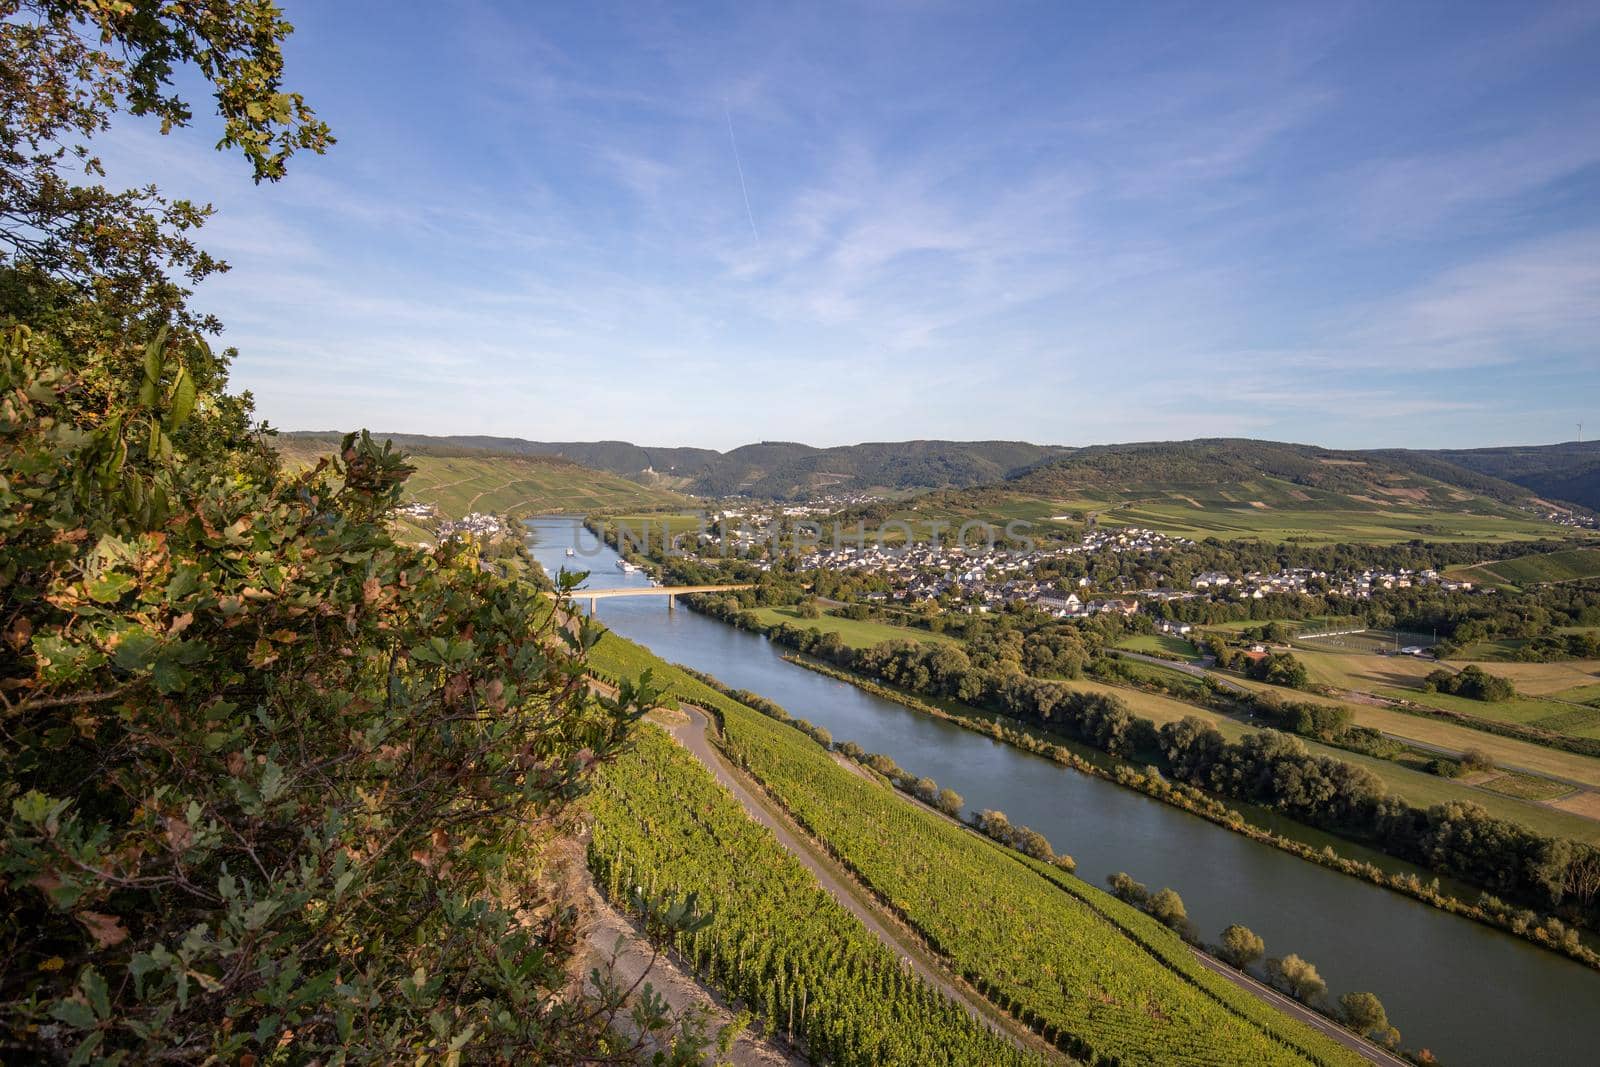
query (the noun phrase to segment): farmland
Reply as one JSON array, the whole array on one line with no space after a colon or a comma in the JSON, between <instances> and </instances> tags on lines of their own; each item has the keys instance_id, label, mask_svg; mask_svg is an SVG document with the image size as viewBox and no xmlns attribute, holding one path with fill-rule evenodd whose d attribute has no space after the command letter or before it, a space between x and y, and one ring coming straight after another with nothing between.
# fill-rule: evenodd
<instances>
[{"instance_id":1,"label":"farmland","mask_svg":"<svg viewBox=\"0 0 1600 1067\"><path fill-rule=\"evenodd\" d=\"M406 499L433 505L447 518L460 518L471 511L523 517L535 514L605 510L682 507L686 499L674 493L644 486L617 475L591 470L559 458L503 456L480 454L450 456L413 453L408 460L416 469L406 483ZM278 446L288 465L307 465L329 452L329 443L305 438L280 439Z\"/></svg>"},{"instance_id":2,"label":"farmland","mask_svg":"<svg viewBox=\"0 0 1600 1067\"><path fill-rule=\"evenodd\" d=\"M826 613L817 618L805 618L794 607L762 607L753 610L764 626L784 624L804 629L815 628L825 633L837 633L846 644L855 648L867 648L885 641L908 640L941 643L958 643L956 638L927 631L867 620L853 620Z\"/></svg>"},{"instance_id":3,"label":"farmland","mask_svg":"<svg viewBox=\"0 0 1600 1067\"><path fill-rule=\"evenodd\" d=\"M815 1058L843 1063L922 1064L1020 1064L1034 1061L968 1017L964 1010L903 969L897 957L830 896L766 828L748 818L740 806L687 751L671 741L654 724L641 727L633 749L602 772L588 804L596 822L589 853L596 880L619 905L628 906L634 886L669 892L676 901L696 893L699 908L714 918L706 930L676 936L674 946L700 980L752 1007L763 1029L797 1037Z\"/></svg>"},{"instance_id":4,"label":"farmland","mask_svg":"<svg viewBox=\"0 0 1600 1067\"><path fill-rule=\"evenodd\" d=\"M1302 738L1309 751L1358 766L1377 776L1390 792L1420 807L1449 802L1475 802L1498 816L1545 833L1600 844L1600 822L1533 802L1517 794L1480 787L1467 781L1446 779L1385 759L1369 756ZM1363 705L1349 705L1356 723L1421 740L1438 734L1433 743L1458 749L1472 744L1499 757L1529 757L1521 765L1576 773L1600 786L1600 761L1441 724L1455 734L1429 730L1434 721ZM1071 688L1120 697L1133 713L1162 725L1191 716L1206 720L1230 741L1260 729L1236 718L1165 695L1086 680L1066 682ZM1293 694L1293 699L1308 699L1306 694Z\"/></svg>"},{"instance_id":5,"label":"farmland","mask_svg":"<svg viewBox=\"0 0 1600 1067\"><path fill-rule=\"evenodd\" d=\"M1569 581L1600 577L1600 548L1576 548L1521 556L1451 570L1450 575L1483 584L1523 587L1544 583Z\"/></svg>"},{"instance_id":6,"label":"farmland","mask_svg":"<svg viewBox=\"0 0 1600 1067\"><path fill-rule=\"evenodd\" d=\"M737 703L610 634L595 651L599 670L626 673L651 665L674 692L716 712L723 720L724 742L734 761L748 768L778 800L985 993L1073 1052L1128 1063L1352 1063L1351 1053L1280 1015L1199 966L1182 941L1155 921L1079 880L1038 867L901 797L887 786L846 771L805 735ZM991 906L972 908L979 898Z\"/></svg>"},{"instance_id":7,"label":"farmland","mask_svg":"<svg viewBox=\"0 0 1600 1067\"><path fill-rule=\"evenodd\" d=\"M931 494L895 511L892 518L916 524L936 519L957 524L966 519L983 519L1002 527L1011 520L1034 524L1022 531L1032 535L1069 532L1091 519L1099 525L1149 528L1173 536L1313 544L1351 543L1394 544L1420 539L1444 542L1498 542L1530 540L1550 536L1556 528L1539 518L1504 507L1483 510L1411 507L1378 502L1323 506L1288 498L1281 490L1250 496L1247 488L1234 499L1208 498L1203 487L1181 486L1150 495L1055 498L1035 497L1008 491L984 490L963 494Z\"/></svg>"},{"instance_id":8,"label":"farmland","mask_svg":"<svg viewBox=\"0 0 1600 1067\"><path fill-rule=\"evenodd\" d=\"M1184 637L1167 634L1138 634L1125 638L1117 643L1115 647L1161 656L1172 657L1186 660L1194 657L1196 653L1194 645Z\"/></svg>"}]
</instances>

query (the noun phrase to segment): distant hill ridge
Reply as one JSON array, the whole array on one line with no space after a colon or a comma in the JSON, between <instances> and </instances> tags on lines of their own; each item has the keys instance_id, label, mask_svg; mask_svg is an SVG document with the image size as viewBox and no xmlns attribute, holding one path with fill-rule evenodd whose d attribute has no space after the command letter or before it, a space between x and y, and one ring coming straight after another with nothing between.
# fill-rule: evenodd
<instances>
[{"instance_id":1,"label":"distant hill ridge","mask_svg":"<svg viewBox=\"0 0 1600 1067\"><path fill-rule=\"evenodd\" d=\"M745 494L784 499L803 497L829 491L857 491L870 488L904 490L968 486L1000 481L1045 460L1068 453L1067 448L1008 441L963 442L930 440L879 442L824 448L793 442L764 441L725 451L686 447L646 447L622 441L574 442L538 442L515 438L469 435L435 436L399 433L373 434L423 455L494 454L517 456L558 456L594 469L704 496ZM338 439L329 432L291 432L280 435L287 439Z\"/></svg>"},{"instance_id":2,"label":"distant hill ridge","mask_svg":"<svg viewBox=\"0 0 1600 1067\"><path fill-rule=\"evenodd\" d=\"M1548 445L1494 447L1416 452L1411 455L1435 456L1460 467L1520 485L1546 499L1568 501L1600 512L1600 441L1574 441Z\"/></svg>"},{"instance_id":3,"label":"distant hill ridge","mask_svg":"<svg viewBox=\"0 0 1600 1067\"><path fill-rule=\"evenodd\" d=\"M496 455L559 458L645 484L705 496L745 494L783 499L876 489L908 491L992 486L1056 498L1114 490L1124 496L1147 487L1224 485L1266 478L1295 488L1262 486L1260 491L1280 494L1285 505L1302 493L1313 507L1321 495L1456 508L1473 496L1524 509L1542 500L1600 511L1600 442L1446 450L1387 449L1337 450L1312 445L1234 438L1069 447L1006 441L911 440L819 448L798 442L762 441L723 452L709 448L641 446L627 441L539 442L512 437L381 433L415 454L441 456ZM285 442L337 440L339 435L327 432L283 433Z\"/></svg>"},{"instance_id":4,"label":"distant hill ridge","mask_svg":"<svg viewBox=\"0 0 1600 1067\"><path fill-rule=\"evenodd\" d=\"M1144 490L1170 492L1238 485L1237 495L1255 492L1264 495L1235 502L1313 504L1325 496L1394 504L1458 507L1475 495L1505 504L1528 505L1533 495L1523 487L1461 467L1434 456L1395 450L1334 450L1311 445L1244 439L1217 438L1177 442L1151 442L1086 447L1047 462L1011 480L1011 489L1064 500L1078 494L1112 493L1119 496Z\"/></svg>"}]
</instances>

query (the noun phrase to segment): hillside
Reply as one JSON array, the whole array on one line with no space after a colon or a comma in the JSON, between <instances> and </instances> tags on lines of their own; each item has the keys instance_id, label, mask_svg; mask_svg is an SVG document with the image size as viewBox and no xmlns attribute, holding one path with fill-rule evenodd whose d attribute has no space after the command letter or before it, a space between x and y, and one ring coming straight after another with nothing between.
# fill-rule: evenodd
<instances>
[{"instance_id":1,"label":"hillside","mask_svg":"<svg viewBox=\"0 0 1600 1067\"><path fill-rule=\"evenodd\" d=\"M1520 556L1451 570L1452 575L1486 584L1524 587L1546 583L1574 581L1600 577L1600 549L1570 549L1560 551Z\"/></svg>"},{"instance_id":2,"label":"hillside","mask_svg":"<svg viewBox=\"0 0 1600 1067\"><path fill-rule=\"evenodd\" d=\"M1381 543L1415 539L1491 541L1549 536L1561 530L1538 515L1534 496L1523 488L1428 456L1414 463L1403 453L1337 451L1314 446L1238 439L1089 446L995 484L961 492L934 494L915 506L924 515L961 515L1078 520L1149 527L1188 536L1315 542L1346 541Z\"/></svg>"},{"instance_id":3,"label":"hillside","mask_svg":"<svg viewBox=\"0 0 1600 1067\"><path fill-rule=\"evenodd\" d=\"M1600 441L1586 441L1537 446L1513 446L1412 453L1421 456L1433 456L1478 473L1518 485L1546 499L1566 501L1594 510L1600 510Z\"/></svg>"},{"instance_id":4,"label":"hillside","mask_svg":"<svg viewBox=\"0 0 1600 1067\"><path fill-rule=\"evenodd\" d=\"M590 469L562 457L531 455L506 455L478 450L441 448L420 450L413 444L404 446L416 471L406 482L406 499L433 505L447 518L459 518L473 511L518 516L559 512L622 511L645 511L689 506L686 498L671 491L646 486L611 473ZM335 442L329 438L307 435L282 435L277 447L290 465L307 465L328 452Z\"/></svg>"},{"instance_id":5,"label":"hillside","mask_svg":"<svg viewBox=\"0 0 1600 1067\"><path fill-rule=\"evenodd\" d=\"M790 499L818 493L879 490L916 490L969 486L998 481L1068 450L1023 442L989 441L970 442L934 441L879 442L824 448L793 442L762 441L724 452L701 448L640 446L621 441L575 442L537 442L514 438L463 435L439 437L413 434L380 434L413 452L436 455L471 455L486 452L502 455L562 457L588 467L648 484L707 496L742 495ZM285 433L283 439L337 439L328 433Z\"/></svg>"}]
</instances>

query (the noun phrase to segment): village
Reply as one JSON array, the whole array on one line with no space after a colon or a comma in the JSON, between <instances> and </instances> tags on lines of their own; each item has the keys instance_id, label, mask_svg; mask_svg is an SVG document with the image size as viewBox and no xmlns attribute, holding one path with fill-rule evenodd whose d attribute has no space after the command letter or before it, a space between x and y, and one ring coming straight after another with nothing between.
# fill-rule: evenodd
<instances>
[{"instance_id":1,"label":"village","mask_svg":"<svg viewBox=\"0 0 1600 1067\"><path fill-rule=\"evenodd\" d=\"M1088 563L1102 555L1151 554L1195 547L1195 541L1140 527L1091 528L1077 541L1019 549L984 543L980 537L956 537L953 544L935 540L868 543L859 528L850 538L833 529L834 544L823 544L824 528L789 521L805 510L785 507L774 514L728 511L716 513L710 526L697 534L696 552L706 561L733 554L747 559L763 572L774 568L773 549L787 532L804 558L802 568L870 576L888 588L864 593L864 600L912 603L939 599L967 612L990 612L1018 603L1062 619L1108 613L1132 615L1148 603L1182 600L1241 601L1285 594L1338 595L1361 600L1385 591L1433 585L1447 591L1473 592L1473 582L1452 579L1431 568L1364 569L1341 574L1312 568L1285 568L1275 572L1207 570L1180 586L1155 585L1139 588L1121 575L1099 588L1089 576L1062 577L1060 562L1074 556Z\"/></svg>"}]
</instances>

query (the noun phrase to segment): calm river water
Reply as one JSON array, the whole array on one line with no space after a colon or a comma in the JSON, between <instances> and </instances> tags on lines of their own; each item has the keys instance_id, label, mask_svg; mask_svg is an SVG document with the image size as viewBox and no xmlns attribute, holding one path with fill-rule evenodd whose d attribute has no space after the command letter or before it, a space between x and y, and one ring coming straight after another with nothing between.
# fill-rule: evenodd
<instances>
[{"instance_id":1,"label":"calm river water","mask_svg":"<svg viewBox=\"0 0 1600 1067\"><path fill-rule=\"evenodd\" d=\"M662 598L598 601L601 621L660 655L762 695L864 749L889 754L904 768L959 791L972 809L995 808L1043 833L1057 848L1076 857L1079 875L1101 886L1110 872L1126 871L1153 889L1170 886L1179 892L1203 936L1216 941L1225 925L1240 921L1264 937L1269 955L1297 953L1316 964L1334 996L1353 989L1377 992L1408 1047L1429 1047L1446 1064L1600 1064L1600 973L1491 929L1264 846L1172 807L787 663L768 640L683 609L669 613ZM649 584L645 577L616 570L616 555L571 517L533 520L534 554L548 571L587 569L594 588Z\"/></svg>"}]
</instances>

